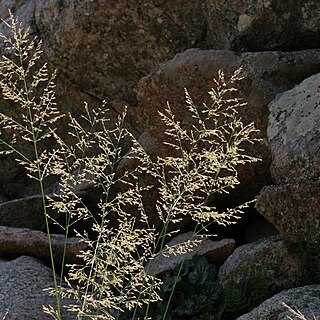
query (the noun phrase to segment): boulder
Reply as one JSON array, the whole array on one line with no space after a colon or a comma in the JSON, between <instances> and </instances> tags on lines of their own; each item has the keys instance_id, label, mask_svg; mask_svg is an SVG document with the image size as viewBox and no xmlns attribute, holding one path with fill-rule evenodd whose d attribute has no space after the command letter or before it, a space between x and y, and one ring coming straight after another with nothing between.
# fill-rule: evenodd
<instances>
[{"instance_id":1,"label":"boulder","mask_svg":"<svg viewBox=\"0 0 320 320\"><path fill-rule=\"evenodd\" d=\"M319 84L320 78L320 74L315 74L302 82L290 90L278 95L269 105L270 114L268 127L267 131L273 157L272 168L271 167L273 179L278 183L299 178L306 180L316 180L320 172L320 155L319 151L320 147L320 108L319 104L320 94Z\"/></svg>"},{"instance_id":2,"label":"boulder","mask_svg":"<svg viewBox=\"0 0 320 320\"><path fill-rule=\"evenodd\" d=\"M274 236L252 243L243 245L234 250L219 270L219 279L224 289L226 290L234 288L243 289L259 293L263 299L291 286L298 284L303 280L302 252L299 247L293 245L279 236ZM255 287L249 288L250 284Z\"/></svg>"},{"instance_id":3,"label":"boulder","mask_svg":"<svg viewBox=\"0 0 320 320\"><path fill-rule=\"evenodd\" d=\"M138 106L137 110L141 126L145 129L138 141L152 155L163 156L168 155L171 151L163 143L166 139L164 132L165 128L158 111L164 112L168 100L175 117L186 126L191 122L186 111L184 91L186 86L195 103L201 105L203 101L208 103L210 98L207 92L214 86L212 78L217 76L217 71L221 69L226 73L226 77L230 76L239 66L243 66L245 79L238 84L239 94L249 104L239 109L239 114L245 124L253 122L260 131L259 137L263 140L247 147L248 153L262 159L262 161L251 166L239 167L240 187L226 199L219 197L220 201L224 205L227 201L230 206L234 202L240 203L251 199L258 194L262 187L270 183L270 169L271 155L267 139L268 105L278 93L291 88L305 78L320 70L319 50L309 50L297 52L267 52L238 54L230 51L190 49L177 55L171 60L164 64L156 71L140 80L138 87Z\"/></svg>"},{"instance_id":4,"label":"boulder","mask_svg":"<svg viewBox=\"0 0 320 320\"><path fill-rule=\"evenodd\" d=\"M262 190L257 200L256 207L261 214L269 221L274 224L278 231L287 238L295 242L306 241L314 236L310 232L317 232L317 222L320 218L319 202L320 198L320 183L319 179L320 169L320 108L319 104L320 94L319 85L320 73L307 79L292 89L277 96L269 106L270 112L268 134L273 158L271 171L275 184L267 187Z\"/></svg>"},{"instance_id":5,"label":"boulder","mask_svg":"<svg viewBox=\"0 0 320 320\"><path fill-rule=\"evenodd\" d=\"M29 196L31 197L22 198L0 203L0 225L17 228L26 228L40 230L45 230L45 221L43 209L43 204L41 195Z\"/></svg>"},{"instance_id":6,"label":"boulder","mask_svg":"<svg viewBox=\"0 0 320 320\"><path fill-rule=\"evenodd\" d=\"M312 286L307 286L295 288L283 291L270 298L248 313L236 319L238 320L279 320L286 320L290 319L295 320L313 320L320 319L320 285L310 285ZM301 316L293 313L299 311Z\"/></svg>"},{"instance_id":7,"label":"boulder","mask_svg":"<svg viewBox=\"0 0 320 320\"><path fill-rule=\"evenodd\" d=\"M102 99L106 100L116 107L124 101L131 105L136 105L135 90L137 81L144 75L149 73L161 62L190 47L202 47L205 35L206 23L204 15L205 3L199 2L177 0L174 4L152 0L146 3L121 1L111 2L106 0L98 1L68 1L62 2L58 0L44 1L38 0L35 13L37 25L44 42L46 55L55 66L83 91Z\"/></svg>"},{"instance_id":8,"label":"boulder","mask_svg":"<svg viewBox=\"0 0 320 320\"><path fill-rule=\"evenodd\" d=\"M21 256L31 256L50 264L51 260L50 259L49 247L47 234L42 232L28 229L10 228L11 227L0 226L0 257L13 258ZM81 242L79 238L68 238L66 249L65 263L69 264L81 262L77 256L80 252L80 251L85 249L85 245ZM54 260L57 266L61 267L65 243L65 236L61 234L51 234L52 247L54 256Z\"/></svg>"},{"instance_id":9,"label":"boulder","mask_svg":"<svg viewBox=\"0 0 320 320\"><path fill-rule=\"evenodd\" d=\"M213 48L222 49L229 49L239 51L260 51L281 50L288 51L312 48L319 48L320 42L320 2L312 0L289 0L285 1L273 0L250 0L246 1L234 0L228 0L224 1L216 0L211 0L207 2L208 41Z\"/></svg>"},{"instance_id":10,"label":"boulder","mask_svg":"<svg viewBox=\"0 0 320 320\"><path fill-rule=\"evenodd\" d=\"M202 255L206 257L210 263L220 266L224 262L234 249L235 241L232 239L225 239L218 241L213 241L208 238L201 238L194 236L192 231L187 233L181 234L172 239L167 245L170 249L170 246L176 253L178 245L182 245L191 248L184 253L180 254L171 253L166 249L163 254L159 254L150 262L146 268L148 274L157 276L167 271L173 270L177 266L186 260L191 260L194 255Z\"/></svg>"},{"instance_id":11,"label":"boulder","mask_svg":"<svg viewBox=\"0 0 320 320\"><path fill-rule=\"evenodd\" d=\"M52 317L44 314L42 308L50 304L54 306L54 298L49 296L44 290L53 286L52 272L51 269L41 263L36 259L31 257L23 256L15 260L9 261L0 260L0 318L4 317L4 319L39 320L46 320L52 319ZM64 312L63 319L70 320L75 318L75 315ZM66 301L62 304L67 304L71 302Z\"/></svg>"},{"instance_id":12,"label":"boulder","mask_svg":"<svg viewBox=\"0 0 320 320\"><path fill-rule=\"evenodd\" d=\"M39 193L39 185L37 181L28 179L23 167L19 166L16 162L17 154L5 155L1 155L0 160L0 203L2 202L34 195ZM102 105L102 100L97 98L93 95L86 93L80 89L72 82L68 76L63 76L60 72L56 80L56 101L59 111L63 114L69 113L79 120L84 112L84 101L86 101L90 109L96 109ZM0 18L6 22L0 21L0 32L7 36L11 36L5 23L9 21L9 9L21 22L24 29L28 28L31 36L39 36L39 30L36 24L35 13L36 1L14 0L2 1L0 5ZM14 117L17 121L21 121L21 109L15 104L3 99L0 92L1 113ZM63 138L66 143L74 142L74 139L67 135L70 129L68 126L69 117L64 117L57 125L59 135ZM32 143L28 143L24 140L18 140L17 149L30 159L34 159L34 147ZM38 145L40 154L44 150L51 151L56 145L53 140L48 139L42 144ZM52 178L45 183L46 193L51 192L56 179ZM109 105L109 112L108 114L111 119L116 119L119 113ZM3 41L0 44L0 55L4 54ZM46 57L42 57L39 62L42 64L46 62ZM132 132L135 132L129 121L128 126ZM56 68L60 69L58 65L52 66L51 70ZM110 127L114 122L110 120ZM0 150L1 152L3 147L1 144ZM84 129L89 127L84 125Z\"/></svg>"},{"instance_id":13,"label":"boulder","mask_svg":"<svg viewBox=\"0 0 320 320\"><path fill-rule=\"evenodd\" d=\"M274 225L280 234L294 242L298 243L304 241L311 242L315 240L319 241L318 223L320 215L319 205L320 193L320 185L318 181L298 181L291 183L287 183L276 185L271 185L263 188L261 192L257 198L256 207L259 212Z\"/></svg>"}]
</instances>

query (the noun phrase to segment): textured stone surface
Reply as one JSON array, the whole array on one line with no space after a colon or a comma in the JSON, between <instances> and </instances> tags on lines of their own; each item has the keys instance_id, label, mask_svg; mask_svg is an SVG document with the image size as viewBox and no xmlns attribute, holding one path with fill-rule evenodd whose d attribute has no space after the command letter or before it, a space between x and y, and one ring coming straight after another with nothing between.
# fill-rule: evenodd
<instances>
[{"instance_id":1,"label":"textured stone surface","mask_svg":"<svg viewBox=\"0 0 320 320\"><path fill-rule=\"evenodd\" d=\"M36 19L39 31L44 39L46 53L50 60L82 90L102 99L106 99L115 106L120 100L131 104L135 104L135 90L136 82L144 75L149 73L160 63L187 48L201 46L206 28L206 22L204 16L204 2L198 2L177 0L173 6L169 2L153 0L146 2L110 1L106 0L98 1L86 1L72 0L62 2L58 0L43 1L37 0Z\"/></svg>"},{"instance_id":2,"label":"textured stone surface","mask_svg":"<svg viewBox=\"0 0 320 320\"><path fill-rule=\"evenodd\" d=\"M308 240L313 237L320 217L320 183L319 179L320 169L320 91L319 87L320 73L305 80L294 88L278 96L269 106L270 112L268 132L273 158L271 170L275 185L264 188L259 195L256 206L259 212L268 220L275 225L279 232L288 238L296 242Z\"/></svg>"},{"instance_id":3,"label":"textured stone surface","mask_svg":"<svg viewBox=\"0 0 320 320\"><path fill-rule=\"evenodd\" d=\"M97 98L93 95L86 93L78 87L68 75L64 76L60 63L61 57L59 52L58 54L55 66L51 66L51 70L58 68L58 76L56 80L57 85L55 89L56 93L56 100L59 110L63 113L70 113L78 119L84 112L84 100L88 103L89 108L96 109L102 105L102 100ZM27 178L23 168L17 165L15 159L16 155L0 156L0 203L11 200L33 195L39 193L39 185L35 180L31 180ZM7 0L0 3L0 18L8 21L9 16L8 9L10 9L14 16L18 16L23 28L30 28L30 32L32 36L37 36L44 40L44 34L40 36L35 16L36 1L14 0ZM1 106L0 110L5 114L12 116L18 121L22 113L18 106L2 99L0 101ZM68 117L65 117L58 125L58 132L68 144L72 139L67 134L70 128L67 125ZM18 149L26 156L32 160L34 157L33 143L28 144L25 140L18 144ZM54 146L54 142L48 140L38 147L40 151L47 150L51 150ZM8 36L8 30L4 22L0 21L0 31ZM118 113L114 109L110 108L109 114L111 119L117 119ZM48 192L52 191L53 179L44 184ZM0 55L4 53L2 46L3 41L0 41ZM129 120L128 125L132 132L134 131ZM50 1L41 1L41 3L48 5ZM79 72L83 75L83 69L81 66ZM47 57L43 57L42 62L43 64ZM109 123L113 126L113 120Z\"/></svg>"},{"instance_id":4,"label":"textured stone surface","mask_svg":"<svg viewBox=\"0 0 320 320\"><path fill-rule=\"evenodd\" d=\"M11 227L20 228L27 228L40 230L44 230L45 226L45 222L43 210L42 196L38 195L28 197L1 203L0 206L0 225Z\"/></svg>"},{"instance_id":5,"label":"textured stone surface","mask_svg":"<svg viewBox=\"0 0 320 320\"><path fill-rule=\"evenodd\" d=\"M288 284L293 285L302 281L301 253L298 247L291 244L279 236L274 236L259 241L241 246L235 249L219 270L219 280L224 288L231 286L241 287L250 282L250 284L255 277L260 278L266 276L266 292L271 295L284 289Z\"/></svg>"},{"instance_id":6,"label":"textured stone surface","mask_svg":"<svg viewBox=\"0 0 320 320\"><path fill-rule=\"evenodd\" d=\"M157 111L164 111L168 100L175 116L186 126L191 123L185 105L184 86L188 90L195 103L201 105L203 101L208 103L210 98L208 92L213 85L212 77L217 76L218 69L223 69L228 77L241 65L243 65L245 79L239 83L240 94L249 104L239 110L239 114L245 124L253 121L260 132L261 141L252 146L248 146L248 153L262 158L262 161L252 166L239 167L240 187L227 200L229 204L231 199L236 199L240 202L251 199L260 191L262 186L270 183L270 176L269 169L271 160L269 146L267 140L268 104L273 100L277 93L287 90L305 78L320 69L319 50L310 50L298 52L268 52L239 54L229 51L205 50L191 49L175 56L175 58L162 65L158 70L140 80L138 87L138 111L140 123L144 126L145 130L138 140L149 153L162 156L167 155L170 150L162 143L166 138L163 133L165 128Z\"/></svg>"},{"instance_id":7,"label":"textured stone surface","mask_svg":"<svg viewBox=\"0 0 320 320\"><path fill-rule=\"evenodd\" d=\"M320 319L320 286L316 285L309 286L294 288L289 290L283 291L269 299L265 301L257 307L248 313L236 319L238 320L285 320L289 319L296 320L302 319L309 320L315 320ZM283 303L296 311L298 310L306 317L304 318L296 316L283 305Z\"/></svg>"},{"instance_id":8,"label":"textured stone surface","mask_svg":"<svg viewBox=\"0 0 320 320\"><path fill-rule=\"evenodd\" d=\"M53 286L52 271L37 260L30 257L24 256L12 261L0 261L0 319L8 312L5 319L12 320L46 320L52 319L52 317L44 314L42 310L43 305L54 304L54 299L42 290ZM63 319L70 320L76 317L65 313Z\"/></svg>"},{"instance_id":9,"label":"textured stone surface","mask_svg":"<svg viewBox=\"0 0 320 320\"><path fill-rule=\"evenodd\" d=\"M270 142L273 157L272 170L272 175L276 182L281 182L293 178L300 178L312 180L318 177L320 172L320 107L319 103L320 99L320 90L319 86L320 78L320 73L310 77L292 89L276 97L269 106L270 112L268 131L268 138Z\"/></svg>"},{"instance_id":10,"label":"textured stone surface","mask_svg":"<svg viewBox=\"0 0 320 320\"><path fill-rule=\"evenodd\" d=\"M320 44L320 5L319 1L311 0L288 0L284 1L274 0L207 0L208 41L214 48L247 51L282 50L286 51L310 48L318 48Z\"/></svg>"},{"instance_id":11,"label":"textured stone surface","mask_svg":"<svg viewBox=\"0 0 320 320\"><path fill-rule=\"evenodd\" d=\"M292 241L296 242L307 241L311 241L319 237L318 228L318 223L320 215L319 207L320 197L320 185L318 181L300 181L298 182L267 186L263 189L257 199L256 207L260 213L274 225L279 232L281 234Z\"/></svg>"},{"instance_id":12,"label":"textured stone surface","mask_svg":"<svg viewBox=\"0 0 320 320\"><path fill-rule=\"evenodd\" d=\"M235 241L232 239L224 239L220 241L213 241L207 238L201 239L201 243L197 243L192 249L192 250L184 254L180 254L176 255L168 253L156 256L154 260L152 260L146 268L148 274L153 275L158 275L162 273L167 271L172 270L181 263L186 260L190 260L195 255L203 255L207 258L209 262L216 265L220 265L224 262L234 249ZM196 238L193 237L193 232L189 232L184 234L181 234L171 240L166 246L173 247L179 244L187 244L188 241L195 241Z\"/></svg>"},{"instance_id":13,"label":"textured stone surface","mask_svg":"<svg viewBox=\"0 0 320 320\"><path fill-rule=\"evenodd\" d=\"M48 238L47 234L42 232L28 229L11 228L2 226L0 226L0 256L3 257L12 258L22 256L32 256L48 263L50 263L50 255L49 251ZM76 256L82 251L86 247L81 243L79 238L68 238L66 250L65 263L79 263L80 259ZM57 266L61 266L65 242L65 235L51 234L51 238L54 257L54 260Z\"/></svg>"},{"instance_id":14,"label":"textured stone surface","mask_svg":"<svg viewBox=\"0 0 320 320\"><path fill-rule=\"evenodd\" d=\"M31 34L36 34L37 30L34 13L36 4L36 0L5 0L0 2L0 18L8 22L9 14L9 9L15 17L19 17L19 20L24 28L30 28ZM6 34L7 34L7 29L2 21L0 21L0 32ZM2 48L2 43L0 43L0 48Z\"/></svg>"}]
</instances>

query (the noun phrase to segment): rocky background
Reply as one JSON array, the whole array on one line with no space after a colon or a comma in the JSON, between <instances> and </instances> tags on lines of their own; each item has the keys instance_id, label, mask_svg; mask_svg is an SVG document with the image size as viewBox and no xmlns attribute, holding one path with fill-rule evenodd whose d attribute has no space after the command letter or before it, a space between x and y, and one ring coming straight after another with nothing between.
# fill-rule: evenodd
<instances>
[{"instance_id":1,"label":"rocky background","mask_svg":"<svg viewBox=\"0 0 320 320\"><path fill-rule=\"evenodd\" d=\"M127 104L129 112L128 125L148 153L165 155L163 127L158 115L168 100L174 112L183 120L184 95L183 88L187 87L195 102L207 101L213 78L221 68L228 76L242 64L245 78L240 85L240 93L248 103L240 112L244 123L254 122L260 131L261 140L248 151L263 160L253 166L240 169L241 186L227 197L217 199L221 207L231 203L237 204L257 197L257 202L236 229L219 231L220 238L236 238L206 243L202 255L212 251L211 260L220 265L219 280L225 288L230 283L247 283L255 272L264 268L268 276L267 288L270 299L239 319L285 319L289 312L280 302L320 315L320 285L298 287L307 284L302 281L301 248L309 243L318 243L320 213L320 2L316 0L232 0L173 1L153 0L148 1L72 0L6 0L0 2L0 19L8 19L8 8L37 36L43 39L45 60L59 72L57 90L58 102L62 111L70 111L78 115L84 100L96 107L105 99L114 119ZM0 270L0 318L10 309L7 319L45 319L40 306L48 302L47 296L40 289L51 285L50 272L45 264L48 258L41 206L41 200L35 187L10 157L1 157L0 162L0 226ZM74 239L70 239L68 258L73 263L80 248ZM6 111L11 107L0 99L0 111ZM58 257L61 241L58 235L54 240ZM171 261L163 268L170 268L175 263ZM48 193L53 185L47 184ZM0 22L0 32L5 26Z\"/></svg>"}]
</instances>

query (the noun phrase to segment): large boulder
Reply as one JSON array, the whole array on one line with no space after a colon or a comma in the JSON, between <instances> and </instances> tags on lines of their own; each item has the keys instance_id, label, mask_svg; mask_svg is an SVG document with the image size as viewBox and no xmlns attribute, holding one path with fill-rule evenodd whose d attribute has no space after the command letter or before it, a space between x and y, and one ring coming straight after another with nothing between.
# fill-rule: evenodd
<instances>
[{"instance_id":1,"label":"large boulder","mask_svg":"<svg viewBox=\"0 0 320 320\"><path fill-rule=\"evenodd\" d=\"M45 52L52 63L83 91L102 99L106 99L117 108L122 100L131 105L135 104L135 89L137 81L144 75L149 73L161 62L190 47L201 46L205 37L206 21L204 16L205 6L204 2L185 1L179 0L174 3L162 1L135 2L120 1L114 2L106 0L98 1L66 1L54 0L46 1L38 0L36 8L36 19L40 34L44 40Z\"/></svg>"},{"instance_id":2,"label":"large boulder","mask_svg":"<svg viewBox=\"0 0 320 320\"><path fill-rule=\"evenodd\" d=\"M269 106L270 112L268 134L273 158L271 170L275 184L264 188L258 198L256 206L259 212L277 228L279 232L289 239L296 242L307 241L316 236L320 214L319 202L320 198L320 183L319 179L320 169L320 108L319 104L320 94L319 85L320 73L307 79L292 89L278 96Z\"/></svg>"},{"instance_id":3,"label":"large boulder","mask_svg":"<svg viewBox=\"0 0 320 320\"><path fill-rule=\"evenodd\" d=\"M226 76L230 76L239 66L243 66L245 79L238 84L239 90L239 95L247 101L247 105L239 109L239 114L245 124L253 122L260 131L259 137L263 139L254 145L250 145L247 150L249 154L262 158L262 161L254 165L239 168L240 186L227 200L229 204L238 201L238 203L251 199L258 194L262 187L270 183L270 169L271 155L267 139L268 105L277 94L291 88L305 78L320 70L319 50L309 50L297 52L267 52L238 54L230 51L189 49L161 66L158 70L140 80L138 87L138 114L141 125L145 130L138 140L148 153L159 156L167 156L171 151L163 143L166 139L164 133L165 127L158 112L163 112L168 101L173 112L180 121L186 126L191 123L186 111L184 90L186 86L195 103L200 105L204 102L210 103L210 98L207 92L214 86L212 78L216 76L219 69L225 70Z\"/></svg>"},{"instance_id":4,"label":"large boulder","mask_svg":"<svg viewBox=\"0 0 320 320\"><path fill-rule=\"evenodd\" d=\"M302 251L296 246L283 239L281 236L272 236L272 237L260 240L256 242L240 246L232 253L219 270L219 279L224 289L229 290L236 288L240 290L246 290L246 294L259 294L261 299L267 297L291 286L297 285L301 284L304 279L302 256ZM256 299L260 297L250 297L250 299Z\"/></svg>"},{"instance_id":5,"label":"large boulder","mask_svg":"<svg viewBox=\"0 0 320 320\"><path fill-rule=\"evenodd\" d=\"M52 319L52 317L44 314L43 307L50 304L54 306L54 298L49 296L44 290L53 287L52 270L34 258L23 256L15 260L11 261L0 260L0 318L11 320L15 319L24 320L46 320ZM65 312L62 318L68 320L75 319L75 315L74 315Z\"/></svg>"},{"instance_id":6,"label":"large boulder","mask_svg":"<svg viewBox=\"0 0 320 320\"><path fill-rule=\"evenodd\" d=\"M260 305L248 313L236 319L238 320L279 320L286 320L290 319L295 320L315 320L320 318L320 285L313 285L311 286L299 287L280 292L280 293L265 301ZM300 312L301 316L296 314L293 312Z\"/></svg>"},{"instance_id":7,"label":"large boulder","mask_svg":"<svg viewBox=\"0 0 320 320\"><path fill-rule=\"evenodd\" d=\"M208 41L213 48L247 51L282 50L286 51L293 50L298 50L310 48L319 48L320 42L320 5L319 1L309 0L288 0L284 1L274 0L250 0L246 1L238 0L211 0L206 2L208 3L207 13L208 29Z\"/></svg>"}]
</instances>

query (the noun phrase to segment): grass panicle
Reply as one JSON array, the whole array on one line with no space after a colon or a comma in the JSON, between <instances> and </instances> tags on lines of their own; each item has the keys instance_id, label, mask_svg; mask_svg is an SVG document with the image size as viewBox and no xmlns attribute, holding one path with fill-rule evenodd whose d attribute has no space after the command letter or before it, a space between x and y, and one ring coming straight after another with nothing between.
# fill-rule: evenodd
<instances>
[{"instance_id":1,"label":"grass panicle","mask_svg":"<svg viewBox=\"0 0 320 320\"><path fill-rule=\"evenodd\" d=\"M246 154L243 144L254 143L256 131L253 124L243 125L237 110L245 105L236 97L235 83L241 79L241 69L237 70L227 81L223 72L219 71L214 87L209 92L211 103L197 107L186 89L186 111L190 117L192 125L185 128L174 114L168 102L166 109L160 114L163 121L170 157L150 157L125 126L126 111L112 124L105 104L95 111L85 103L83 117L78 120L71 115L64 116L69 118L68 138L59 136L55 127L62 116L55 101L55 72L50 73L46 64L40 64L42 51L40 40L30 37L28 30L23 30L17 19L10 15L9 21L5 23L11 33L10 37L1 34L8 54L2 56L0 64L0 87L3 97L11 102L16 110L11 116L0 112L1 143L4 148L3 154L14 153L19 163L24 166L31 177L38 180L46 223L55 286L50 292L56 296L56 305L46 306L44 310L57 320L61 319L61 298L72 298L73 303L65 307L75 313L77 319L119 319L122 312L132 310L132 319L136 319L140 308L146 307L144 319L148 319L148 310L151 303L161 300L160 291L162 280L148 274L148 263L159 254L171 253L182 255L193 250L199 243L199 236L205 232L211 223L226 225L234 223L248 203L222 212L215 208L212 200L215 195L228 192L239 184L237 167L259 160ZM56 276L51 241L50 224L51 220L63 229L67 240L71 230L81 223L91 226L85 231L76 231L77 235L86 246L79 256L84 263L70 266L68 274L61 274L60 279ZM165 245L177 230L173 226L188 217L194 221L195 226L193 239L174 248ZM54 176L59 182L54 196L46 196L42 182L49 176ZM157 189L158 195L153 212L147 212L144 203L145 194L152 189ZM82 195L91 188L99 198L94 209L85 202ZM134 161L139 165L120 174L117 168L122 161ZM59 216L64 218L65 224L61 224L61 219L54 220L46 214L49 206L58 212ZM150 215L158 216L163 228L156 228L150 221ZM146 184L140 178L144 176L150 176L156 181L155 185ZM55 146L50 150L45 150L48 139L54 140ZM123 146L130 139L132 147L128 152L124 152ZM172 291L163 315L165 320L171 300ZM32 145L33 153L25 152L24 144Z\"/></svg>"}]
</instances>

